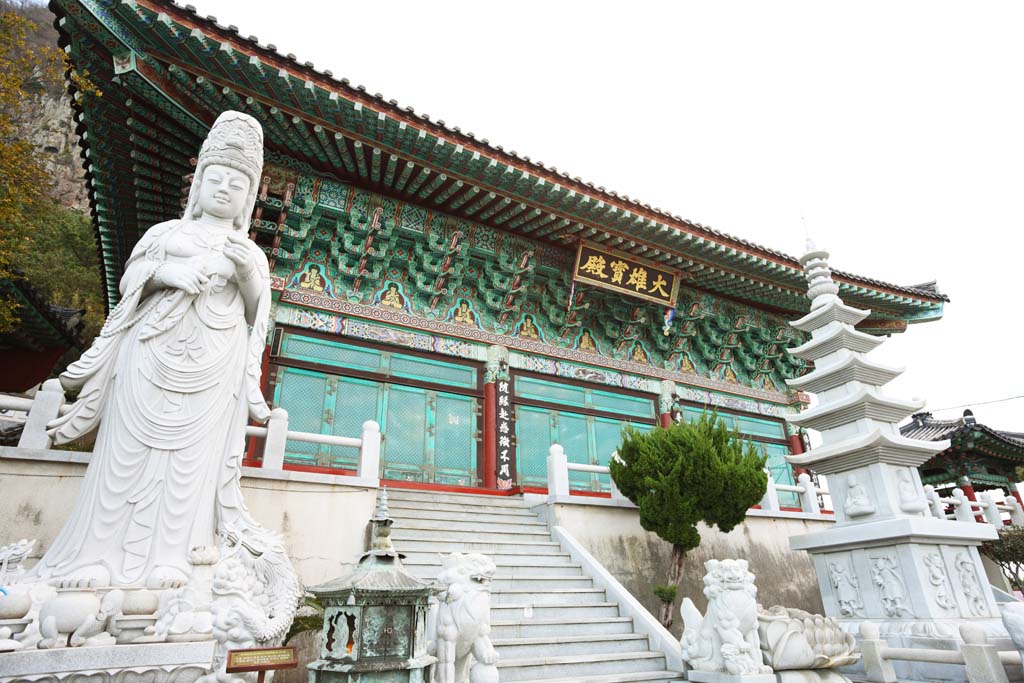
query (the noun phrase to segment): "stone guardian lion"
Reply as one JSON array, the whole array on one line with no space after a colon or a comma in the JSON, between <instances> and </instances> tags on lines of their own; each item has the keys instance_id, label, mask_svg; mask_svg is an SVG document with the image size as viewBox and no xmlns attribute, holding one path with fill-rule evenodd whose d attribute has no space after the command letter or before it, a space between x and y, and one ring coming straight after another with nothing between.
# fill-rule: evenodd
<instances>
[{"instance_id":1,"label":"stone guardian lion","mask_svg":"<svg viewBox=\"0 0 1024 683\"><path fill-rule=\"evenodd\" d=\"M681 639L682 657L692 669L699 671L743 675L771 673L771 668L763 663L758 631L758 613L754 575L750 572L746 560L710 560L705 563L704 593L708 601L707 612L703 617L690 598L685 598L680 609L684 624L684 631Z\"/></svg>"},{"instance_id":2,"label":"stone guardian lion","mask_svg":"<svg viewBox=\"0 0 1024 683\"><path fill-rule=\"evenodd\" d=\"M428 650L438 658L434 673L434 683L498 683L497 662L498 656L490 640L490 583L496 569L492 560L480 553L442 555L442 570L436 579L442 590L428 617L428 632L431 636Z\"/></svg>"}]
</instances>

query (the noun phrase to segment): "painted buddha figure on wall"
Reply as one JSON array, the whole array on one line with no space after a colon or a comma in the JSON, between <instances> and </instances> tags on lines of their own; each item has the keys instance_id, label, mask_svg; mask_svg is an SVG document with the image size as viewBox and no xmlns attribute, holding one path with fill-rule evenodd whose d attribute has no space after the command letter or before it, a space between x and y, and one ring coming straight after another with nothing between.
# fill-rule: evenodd
<instances>
[{"instance_id":1,"label":"painted buddha figure on wall","mask_svg":"<svg viewBox=\"0 0 1024 683\"><path fill-rule=\"evenodd\" d=\"M532 315L525 315L519 329L519 337L527 339L535 340L539 339L539 333L534 323Z\"/></svg>"},{"instance_id":2,"label":"painted buddha figure on wall","mask_svg":"<svg viewBox=\"0 0 1024 683\"><path fill-rule=\"evenodd\" d=\"M314 264L309 266L307 270L300 278L299 283L299 288L308 289L318 293L324 291L327 283L321 274L321 270L318 265Z\"/></svg>"},{"instance_id":3,"label":"painted buddha figure on wall","mask_svg":"<svg viewBox=\"0 0 1024 683\"><path fill-rule=\"evenodd\" d=\"M397 285L390 282L385 292L381 295L380 304L383 306L396 309L403 309L405 305L404 299L400 293Z\"/></svg>"},{"instance_id":4,"label":"painted buddha figure on wall","mask_svg":"<svg viewBox=\"0 0 1024 683\"><path fill-rule=\"evenodd\" d=\"M468 325L476 325L475 316L468 303L465 299L460 299L456 308L453 314L453 318L456 323Z\"/></svg>"},{"instance_id":5,"label":"painted buddha figure on wall","mask_svg":"<svg viewBox=\"0 0 1024 683\"><path fill-rule=\"evenodd\" d=\"M584 351L593 352L597 351L596 345L589 331L589 330L584 329L578 341L578 349Z\"/></svg>"}]
</instances>

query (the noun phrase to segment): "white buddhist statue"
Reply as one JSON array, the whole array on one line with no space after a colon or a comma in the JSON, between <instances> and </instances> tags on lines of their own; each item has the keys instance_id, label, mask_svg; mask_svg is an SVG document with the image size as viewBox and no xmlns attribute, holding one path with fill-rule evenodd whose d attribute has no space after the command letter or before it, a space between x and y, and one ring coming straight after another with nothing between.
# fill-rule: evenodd
<instances>
[{"instance_id":1,"label":"white buddhist statue","mask_svg":"<svg viewBox=\"0 0 1024 683\"><path fill-rule=\"evenodd\" d=\"M238 482L248 420L265 421L270 414L260 390L261 359L266 339L271 294L267 258L246 235L262 172L263 138L259 122L244 114L228 111L219 116L200 152L184 216L149 228L132 252L120 283L121 299L90 349L60 377L65 389L79 391L78 401L48 430L56 443L66 443L99 427L94 450L71 517L27 578L97 586L166 588L184 585L191 573L190 552L218 548L218 534L229 534L238 542L267 533L248 517Z\"/></svg>"}]
</instances>

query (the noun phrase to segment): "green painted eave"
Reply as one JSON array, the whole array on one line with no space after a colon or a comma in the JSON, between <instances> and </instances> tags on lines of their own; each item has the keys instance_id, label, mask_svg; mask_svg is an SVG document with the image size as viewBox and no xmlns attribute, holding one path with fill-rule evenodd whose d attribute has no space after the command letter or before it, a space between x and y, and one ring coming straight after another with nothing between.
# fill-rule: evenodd
<instances>
[{"instance_id":1,"label":"green painted eave","mask_svg":"<svg viewBox=\"0 0 1024 683\"><path fill-rule=\"evenodd\" d=\"M688 285L737 301L796 318L808 309L803 272L795 258L724 234L590 184L405 109L272 49L166 0L52 0L64 43L79 68L86 68L104 93L103 97L85 96L77 104L92 200L109 301L116 301L116 283L132 245L148 225L178 215L191 161L210 123L225 109L245 110L263 123L267 148L302 161L318 173L532 239L572 248L581 238L680 270ZM837 271L840 293L849 304L874 311L863 329L878 333L900 332L907 323L941 318L945 297L930 289L900 287Z\"/></svg>"}]
</instances>

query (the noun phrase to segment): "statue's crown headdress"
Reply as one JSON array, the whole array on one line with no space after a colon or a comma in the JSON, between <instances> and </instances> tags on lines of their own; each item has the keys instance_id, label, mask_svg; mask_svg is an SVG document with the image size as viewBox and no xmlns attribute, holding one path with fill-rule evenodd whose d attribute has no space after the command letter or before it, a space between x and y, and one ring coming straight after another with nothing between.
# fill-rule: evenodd
<instances>
[{"instance_id":1,"label":"statue's crown headdress","mask_svg":"<svg viewBox=\"0 0 1024 683\"><path fill-rule=\"evenodd\" d=\"M263 163L263 134L261 124L249 115L235 111L224 111L216 120L201 148L199 155L199 165L205 166L214 163L226 163L248 173L256 184L259 180Z\"/></svg>"},{"instance_id":2,"label":"statue's crown headdress","mask_svg":"<svg viewBox=\"0 0 1024 683\"><path fill-rule=\"evenodd\" d=\"M201 214L198 203L198 192L206 167L213 165L224 165L235 169L249 176L250 184L244 209L234 220L235 227L240 229L248 227L262 176L263 160L263 134L262 127L258 120L244 113L229 110L219 114L201 148L184 216L188 218L198 218Z\"/></svg>"}]
</instances>

